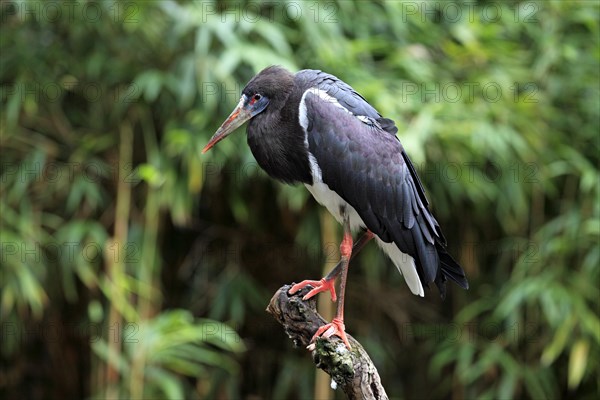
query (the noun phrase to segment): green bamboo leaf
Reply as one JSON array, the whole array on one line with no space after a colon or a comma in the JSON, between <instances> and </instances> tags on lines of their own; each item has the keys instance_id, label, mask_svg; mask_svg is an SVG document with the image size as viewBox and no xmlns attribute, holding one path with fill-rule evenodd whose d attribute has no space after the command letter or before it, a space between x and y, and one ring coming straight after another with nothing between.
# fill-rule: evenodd
<instances>
[{"instance_id":1,"label":"green bamboo leaf","mask_svg":"<svg viewBox=\"0 0 600 400\"><path fill-rule=\"evenodd\" d=\"M161 368L149 368L146 372L150 382L155 382L158 386L166 398L173 400L179 400L185 398L185 395L183 389L183 385L180 378L173 374Z\"/></svg>"},{"instance_id":2,"label":"green bamboo leaf","mask_svg":"<svg viewBox=\"0 0 600 400\"><path fill-rule=\"evenodd\" d=\"M571 317L564 321L556 332L552 341L550 345L544 349L541 358L542 363L547 366L549 365L558 357L565 347L568 339L570 339L572 334L572 330L575 325L576 319L573 315Z\"/></svg>"},{"instance_id":3,"label":"green bamboo leaf","mask_svg":"<svg viewBox=\"0 0 600 400\"><path fill-rule=\"evenodd\" d=\"M123 357L122 353L118 353L113 349L109 347L107 342L103 339L92 342L91 347L95 354L99 357L106 362L111 364L111 367L118 371L121 374L125 375L129 368L129 362Z\"/></svg>"},{"instance_id":4,"label":"green bamboo leaf","mask_svg":"<svg viewBox=\"0 0 600 400\"><path fill-rule=\"evenodd\" d=\"M497 395L497 399L509 399L514 398L515 391L518 381L518 370L507 370L500 382L498 386Z\"/></svg>"},{"instance_id":5,"label":"green bamboo leaf","mask_svg":"<svg viewBox=\"0 0 600 400\"><path fill-rule=\"evenodd\" d=\"M570 354L569 362L568 385L570 389L574 389L578 387L585 374L588 360L589 349L590 345L588 341L584 339L579 339L572 348Z\"/></svg>"}]
</instances>

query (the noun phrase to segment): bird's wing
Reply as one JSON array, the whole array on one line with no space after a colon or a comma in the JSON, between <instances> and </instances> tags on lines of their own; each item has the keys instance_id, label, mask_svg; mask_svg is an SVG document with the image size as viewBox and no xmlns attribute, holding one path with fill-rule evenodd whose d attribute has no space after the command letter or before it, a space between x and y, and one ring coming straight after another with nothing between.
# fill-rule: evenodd
<instances>
[{"instance_id":1,"label":"bird's wing","mask_svg":"<svg viewBox=\"0 0 600 400\"><path fill-rule=\"evenodd\" d=\"M421 281L425 284L445 278L440 274L438 248L445 243L439 225L429 210L425 194L414 169L399 140L379 127L368 123L354 115L335 99L322 90L315 88L306 91L301 102L300 122L306 131L308 149L320 168L322 181L356 210L368 229L379 236L385 242L394 242L400 250L414 258ZM453 274L443 274L455 280L461 280L462 269L456 264L459 271Z\"/></svg>"},{"instance_id":2,"label":"bird's wing","mask_svg":"<svg viewBox=\"0 0 600 400\"><path fill-rule=\"evenodd\" d=\"M335 76L319 70L302 70L297 73L297 78L310 82L310 86L316 87L324 91L330 96L334 98L347 110L354 115L362 119L366 122L378 126L385 131L395 135L398 130L393 120L381 116L376 109L369 104L364 98L349 85Z\"/></svg>"}]
</instances>

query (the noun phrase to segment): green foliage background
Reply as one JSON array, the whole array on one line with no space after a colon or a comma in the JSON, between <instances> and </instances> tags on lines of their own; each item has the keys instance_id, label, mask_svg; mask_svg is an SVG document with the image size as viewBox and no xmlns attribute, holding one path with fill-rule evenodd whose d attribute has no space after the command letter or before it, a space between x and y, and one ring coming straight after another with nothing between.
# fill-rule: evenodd
<instances>
[{"instance_id":1,"label":"green foliage background","mask_svg":"<svg viewBox=\"0 0 600 400\"><path fill-rule=\"evenodd\" d=\"M455 254L471 278L469 292L452 285L445 303L432 291L424 300L410 295L401 277L373 244L352 264L348 286L347 329L365 345L379 369L385 387L392 398L595 398L600 394L599 249L600 224L599 169L600 84L599 79L599 7L597 1L454 2L349 1L223 2L21 2L1 2L0 81L2 87L0 201L2 364L0 371L0 393L3 398L312 398L315 369L306 351L293 349L280 328L264 311L271 293L285 283L321 276L323 266L336 263L336 239L325 233L326 218L304 188L279 185L258 169L241 132L203 156L198 152L234 105L245 82L267 64L326 70L348 82L386 116L396 121L401 139L419 169L431 202Z\"/></svg>"}]
</instances>

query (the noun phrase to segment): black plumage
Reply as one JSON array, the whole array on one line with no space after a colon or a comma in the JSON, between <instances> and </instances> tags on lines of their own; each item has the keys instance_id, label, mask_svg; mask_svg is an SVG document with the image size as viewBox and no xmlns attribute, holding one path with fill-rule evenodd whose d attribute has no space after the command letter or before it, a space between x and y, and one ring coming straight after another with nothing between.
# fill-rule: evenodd
<instances>
[{"instance_id":1,"label":"black plumage","mask_svg":"<svg viewBox=\"0 0 600 400\"><path fill-rule=\"evenodd\" d=\"M449 278L465 289L469 287L462 268L446 251L446 240L437 221L431 213L424 189L414 167L396 135L398 130L393 121L380 115L364 98L348 85L332 75L316 70L303 70L295 74L275 65L264 70L252 79L242 91L241 107L248 113L248 143L258 163L270 176L287 183L301 182L309 186L322 183L357 212L362 228L370 230L384 243L394 243L400 251L413 258L419 280L424 286L435 281L443 297L445 293L445 281ZM254 114L255 101L268 102L265 109ZM224 137L229 131L224 135L217 132L205 150Z\"/></svg>"},{"instance_id":2,"label":"black plumage","mask_svg":"<svg viewBox=\"0 0 600 400\"><path fill-rule=\"evenodd\" d=\"M270 176L287 183L302 182L318 202L324 205L344 227L344 236L340 247L341 261L327 276L319 280L305 280L292 286L288 293L293 294L306 287L313 287L303 298L307 299L323 291L330 291L332 300L336 301L335 280L340 275L340 293L335 317L331 322L318 328L312 339L337 335L350 348L344 325L344 295L350 258L373 238L392 260L414 294L424 296L423 287L434 281L444 298L446 291L445 281L449 278L464 288L469 287L461 266L446 252L446 241L437 222L429 210L425 192L414 167L396 135L397 128L391 119L384 118L360 95L344 82L329 74L314 70L304 70L294 74L275 66L264 69L245 86L238 105L213 136L203 150L207 151L248 120L248 143L258 163ZM358 241L353 242L351 228L363 228L365 232Z\"/></svg>"}]
</instances>

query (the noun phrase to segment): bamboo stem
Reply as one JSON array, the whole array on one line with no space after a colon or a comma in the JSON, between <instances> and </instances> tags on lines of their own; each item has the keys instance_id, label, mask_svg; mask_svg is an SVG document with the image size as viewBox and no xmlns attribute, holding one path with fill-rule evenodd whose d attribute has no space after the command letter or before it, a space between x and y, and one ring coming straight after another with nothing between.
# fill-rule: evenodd
<instances>
[{"instance_id":1,"label":"bamboo stem","mask_svg":"<svg viewBox=\"0 0 600 400\"><path fill-rule=\"evenodd\" d=\"M326 276L335 265L337 259L330 251L338 248L335 244L339 242L337 235L336 228L337 224L331 215L324 209L320 212L321 234L321 248L324 249L324 259L322 276ZM314 395L315 399L326 400L332 399L333 393L330 388L331 377L321 369L316 369ZM334 312L334 306L329 296L325 295L318 297L317 301L319 313L328 321L332 320Z\"/></svg>"},{"instance_id":2,"label":"bamboo stem","mask_svg":"<svg viewBox=\"0 0 600 400\"><path fill-rule=\"evenodd\" d=\"M129 213L131 200L131 188L124 173L123 166L130 165L133 149L133 132L129 123L121 124L119 155L119 170L117 186L117 193L114 230L114 239L108 240L107 247L108 251L113 250L112 254L105 255L108 281L112 291L116 294L121 290L121 286L116 283L122 280L121 276L124 274L123 253L128 236ZM114 367L117 363L122 351L120 330L122 319L117 307L113 302L123 296L109 297L109 320L107 329L108 347L108 359L106 365L106 399L120 399L119 386L119 373Z\"/></svg>"}]
</instances>

